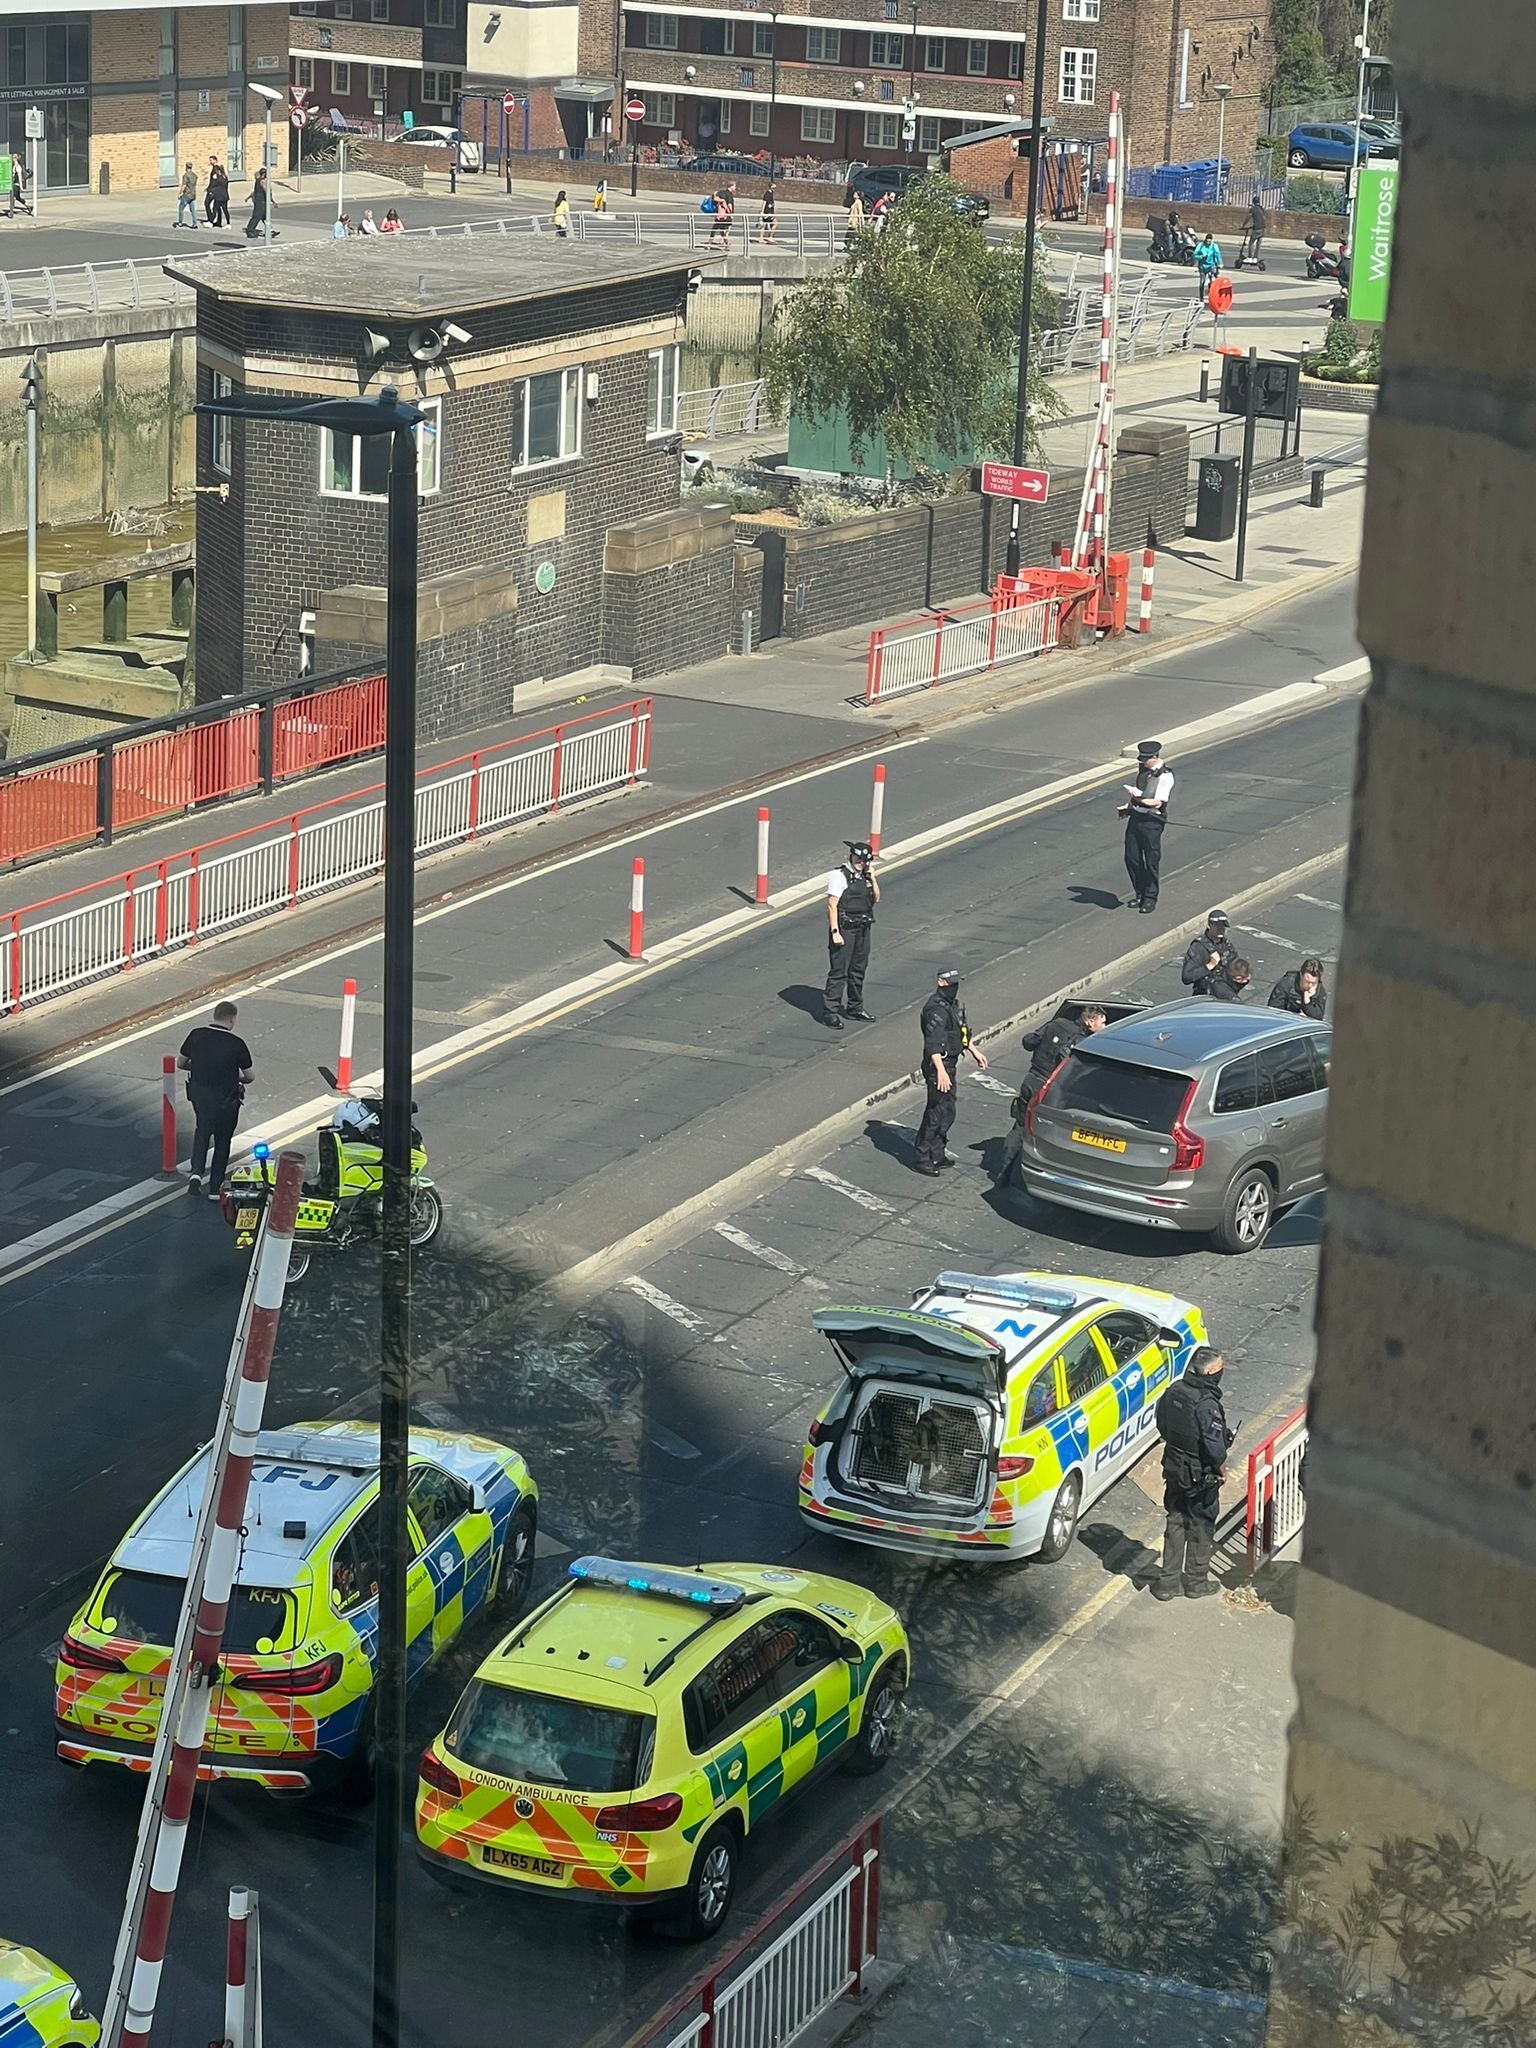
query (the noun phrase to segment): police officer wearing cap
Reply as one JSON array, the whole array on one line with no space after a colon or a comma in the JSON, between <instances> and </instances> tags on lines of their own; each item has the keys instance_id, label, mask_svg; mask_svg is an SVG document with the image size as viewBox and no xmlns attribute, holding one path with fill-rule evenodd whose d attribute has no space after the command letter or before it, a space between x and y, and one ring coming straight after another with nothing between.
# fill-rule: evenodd
<instances>
[{"instance_id":1,"label":"police officer wearing cap","mask_svg":"<svg viewBox=\"0 0 1536 2048\"><path fill-rule=\"evenodd\" d=\"M1202 1346L1195 1349L1185 1373L1158 1400L1154 1418L1163 1443L1166 1525L1161 1577L1150 1584L1155 1598L1204 1598L1220 1590L1209 1578L1221 1484L1226 1475L1227 1454L1237 1432L1228 1427L1220 1393L1225 1362L1218 1348Z\"/></svg>"},{"instance_id":2,"label":"police officer wearing cap","mask_svg":"<svg viewBox=\"0 0 1536 2048\"><path fill-rule=\"evenodd\" d=\"M1175 778L1163 762L1160 740L1144 740L1138 744L1138 769L1135 781L1122 785L1129 801L1116 814L1126 819L1124 855L1131 891L1126 904L1148 914L1155 908L1159 895L1162 837Z\"/></svg>"},{"instance_id":3,"label":"police officer wearing cap","mask_svg":"<svg viewBox=\"0 0 1536 2048\"><path fill-rule=\"evenodd\" d=\"M1208 914L1205 929L1190 942L1182 963L1181 982L1196 996L1218 995L1231 1000L1226 985L1238 957L1229 937L1230 920L1225 910L1213 909Z\"/></svg>"},{"instance_id":4,"label":"police officer wearing cap","mask_svg":"<svg viewBox=\"0 0 1536 2048\"><path fill-rule=\"evenodd\" d=\"M985 1055L971 1043L967 1022L958 998L960 975L954 968L939 973L934 994L925 1002L920 1019L923 1041L922 1072L928 1095L914 1147L914 1163L918 1172L935 1177L943 1167L957 1165L957 1158L947 1150L946 1141L955 1119L960 1065L967 1052L982 1072L989 1064Z\"/></svg>"},{"instance_id":5,"label":"police officer wearing cap","mask_svg":"<svg viewBox=\"0 0 1536 2048\"><path fill-rule=\"evenodd\" d=\"M874 1022L876 1018L863 1007L863 990L875 909L880 899L880 887L873 873L873 850L869 842L848 842L848 861L828 873L826 884L828 925L829 969L824 992L823 1023L834 1029L843 1029L843 1015L857 1021Z\"/></svg>"}]
</instances>

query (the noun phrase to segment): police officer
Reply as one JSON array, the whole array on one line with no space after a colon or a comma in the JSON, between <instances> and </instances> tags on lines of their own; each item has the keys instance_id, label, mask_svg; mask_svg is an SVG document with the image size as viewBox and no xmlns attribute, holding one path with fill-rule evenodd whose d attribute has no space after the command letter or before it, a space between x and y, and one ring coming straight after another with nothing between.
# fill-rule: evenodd
<instances>
[{"instance_id":1,"label":"police officer","mask_svg":"<svg viewBox=\"0 0 1536 2048\"><path fill-rule=\"evenodd\" d=\"M1163 761L1159 740L1146 740L1138 744L1138 769L1135 781L1123 785L1129 801L1116 814L1126 819L1124 855L1131 891L1126 904L1148 914L1154 909L1159 896L1162 837L1175 778Z\"/></svg>"},{"instance_id":2,"label":"police officer","mask_svg":"<svg viewBox=\"0 0 1536 2048\"><path fill-rule=\"evenodd\" d=\"M1181 978L1182 984L1195 995L1210 996L1216 993L1215 983L1227 981L1238 956L1229 938L1230 919L1224 910L1214 909L1209 912L1204 931L1191 940L1182 963Z\"/></svg>"},{"instance_id":3,"label":"police officer","mask_svg":"<svg viewBox=\"0 0 1536 2048\"><path fill-rule=\"evenodd\" d=\"M1162 1464L1165 1486L1166 1529L1161 1578L1152 1582L1153 1596L1166 1601L1177 1597L1202 1598L1220 1590L1209 1577L1221 1483L1225 1477L1227 1453L1236 1433L1227 1424L1220 1391L1225 1362L1218 1348L1203 1345L1195 1350L1183 1377L1173 1383L1156 1404L1155 1421L1164 1445Z\"/></svg>"},{"instance_id":4,"label":"police officer","mask_svg":"<svg viewBox=\"0 0 1536 2048\"><path fill-rule=\"evenodd\" d=\"M920 1019L923 1041L922 1071L928 1095L914 1147L914 1163L918 1172L935 1177L943 1167L959 1163L946 1147L946 1140L955 1120L960 1065L967 1052L982 1072L989 1064L985 1055L971 1043L966 1017L958 999L959 971L947 968L938 975L934 994L925 1002Z\"/></svg>"},{"instance_id":5,"label":"police officer","mask_svg":"<svg viewBox=\"0 0 1536 2048\"><path fill-rule=\"evenodd\" d=\"M874 1022L876 1018L863 1007L863 990L875 909L880 899L880 887L873 873L873 850L868 842L848 842L848 861L828 873L826 884L828 927L829 969L824 992L823 1024L841 1031L843 1014L857 1021Z\"/></svg>"},{"instance_id":6,"label":"police officer","mask_svg":"<svg viewBox=\"0 0 1536 2048\"><path fill-rule=\"evenodd\" d=\"M1023 1047L1032 1053L1031 1063L1012 1105L1013 1127L1007 1135L995 1179L999 1186L1008 1183L1021 1156L1025 1114L1032 1099L1082 1038L1103 1029L1107 1018L1101 1006L1090 1004L1083 1007L1077 1017L1058 1015L1023 1037Z\"/></svg>"}]
</instances>

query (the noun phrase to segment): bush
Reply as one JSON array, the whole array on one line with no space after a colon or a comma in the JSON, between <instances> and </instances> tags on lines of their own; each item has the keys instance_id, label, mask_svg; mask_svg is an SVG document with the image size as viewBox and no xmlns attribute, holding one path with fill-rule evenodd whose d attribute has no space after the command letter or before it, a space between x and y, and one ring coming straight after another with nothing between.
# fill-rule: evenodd
<instances>
[{"instance_id":1,"label":"bush","mask_svg":"<svg viewBox=\"0 0 1536 2048\"><path fill-rule=\"evenodd\" d=\"M1286 170L1288 147L1288 137L1282 134L1260 136L1255 143L1256 169L1261 175L1266 174L1283 178ZM1267 152L1267 168L1264 161Z\"/></svg>"},{"instance_id":2,"label":"bush","mask_svg":"<svg viewBox=\"0 0 1536 2048\"><path fill-rule=\"evenodd\" d=\"M1323 348L1318 354L1303 360L1303 367L1307 374L1325 381L1354 384L1380 383L1382 332L1378 327L1367 336L1359 328L1344 320L1331 323Z\"/></svg>"},{"instance_id":3,"label":"bush","mask_svg":"<svg viewBox=\"0 0 1536 2048\"><path fill-rule=\"evenodd\" d=\"M1285 190L1285 207L1286 211L1341 215L1347 210L1343 187L1318 175L1301 175L1288 179Z\"/></svg>"}]
</instances>

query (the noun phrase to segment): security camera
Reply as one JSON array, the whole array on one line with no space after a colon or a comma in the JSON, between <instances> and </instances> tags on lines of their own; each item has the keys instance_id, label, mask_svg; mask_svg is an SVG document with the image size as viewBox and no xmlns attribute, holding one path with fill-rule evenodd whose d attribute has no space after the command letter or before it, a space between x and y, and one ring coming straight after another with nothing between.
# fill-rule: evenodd
<instances>
[{"instance_id":1,"label":"security camera","mask_svg":"<svg viewBox=\"0 0 1536 2048\"><path fill-rule=\"evenodd\" d=\"M467 344L472 340L472 335L451 321L443 324L441 331L445 340L457 345Z\"/></svg>"},{"instance_id":2,"label":"security camera","mask_svg":"<svg viewBox=\"0 0 1536 2048\"><path fill-rule=\"evenodd\" d=\"M702 271L698 269L690 269L687 275L686 286L687 291L690 295L698 292L702 282Z\"/></svg>"}]
</instances>

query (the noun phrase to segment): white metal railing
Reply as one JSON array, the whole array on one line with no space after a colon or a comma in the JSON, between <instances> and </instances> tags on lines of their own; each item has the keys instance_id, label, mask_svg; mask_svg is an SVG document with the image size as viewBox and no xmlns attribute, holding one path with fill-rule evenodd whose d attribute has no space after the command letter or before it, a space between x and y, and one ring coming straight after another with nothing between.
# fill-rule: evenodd
<instances>
[{"instance_id":1,"label":"white metal railing","mask_svg":"<svg viewBox=\"0 0 1536 2048\"><path fill-rule=\"evenodd\" d=\"M744 433L754 433L783 424L782 416L768 401L766 380L759 379L724 386L702 388L679 393L678 429L688 436L723 437Z\"/></svg>"},{"instance_id":2,"label":"white metal railing","mask_svg":"<svg viewBox=\"0 0 1536 2048\"><path fill-rule=\"evenodd\" d=\"M1309 1438L1304 1407L1268 1436L1248 1455L1245 1529L1249 1572L1278 1554L1302 1527L1305 1516L1304 1462Z\"/></svg>"},{"instance_id":3,"label":"white metal railing","mask_svg":"<svg viewBox=\"0 0 1536 2048\"><path fill-rule=\"evenodd\" d=\"M16 1010L379 872L383 864L383 804L369 790L364 801L341 798L38 905L9 913L0 922L0 1012ZM416 794L416 848L422 855L635 781L648 765L652 707L640 699L611 714L601 714L469 756L419 777Z\"/></svg>"},{"instance_id":4,"label":"white metal railing","mask_svg":"<svg viewBox=\"0 0 1536 2048\"><path fill-rule=\"evenodd\" d=\"M878 629L871 635L864 702L869 704L959 677L985 672L1012 661L1042 654L1057 644L1058 600L1043 597L1018 604L992 602Z\"/></svg>"}]
</instances>

